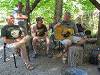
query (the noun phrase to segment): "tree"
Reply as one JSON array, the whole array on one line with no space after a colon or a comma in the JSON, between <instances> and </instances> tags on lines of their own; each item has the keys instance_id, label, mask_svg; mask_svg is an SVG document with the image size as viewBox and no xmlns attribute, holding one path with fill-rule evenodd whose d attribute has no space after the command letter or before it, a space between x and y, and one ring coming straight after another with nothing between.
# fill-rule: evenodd
<instances>
[{"instance_id":1,"label":"tree","mask_svg":"<svg viewBox=\"0 0 100 75\"><path fill-rule=\"evenodd\" d=\"M31 6L30 4L30 0L26 0L26 14L29 15L34 9L41 0L35 0L32 4Z\"/></svg>"},{"instance_id":2,"label":"tree","mask_svg":"<svg viewBox=\"0 0 100 75\"><path fill-rule=\"evenodd\" d=\"M26 0L26 13L29 18L31 12L34 10L37 5L41 0L35 0L32 4L31 6L30 4L30 0ZM29 20L28 19L28 21L29 21Z\"/></svg>"},{"instance_id":3,"label":"tree","mask_svg":"<svg viewBox=\"0 0 100 75\"><path fill-rule=\"evenodd\" d=\"M90 0L90 1L100 12L100 5L97 0ZM100 14L99 12L99 17L98 30L98 35L97 36L99 41L100 37Z\"/></svg>"},{"instance_id":4,"label":"tree","mask_svg":"<svg viewBox=\"0 0 100 75\"><path fill-rule=\"evenodd\" d=\"M31 6L30 4L30 0L26 0L26 7L25 11L27 16L29 17L27 21L27 30L30 30L29 28L31 27L28 26L28 22L30 22L30 13L34 10L37 5L41 0L35 0L32 4ZM30 32L29 34L31 34ZM28 32L29 31L27 31L27 32Z\"/></svg>"}]
</instances>

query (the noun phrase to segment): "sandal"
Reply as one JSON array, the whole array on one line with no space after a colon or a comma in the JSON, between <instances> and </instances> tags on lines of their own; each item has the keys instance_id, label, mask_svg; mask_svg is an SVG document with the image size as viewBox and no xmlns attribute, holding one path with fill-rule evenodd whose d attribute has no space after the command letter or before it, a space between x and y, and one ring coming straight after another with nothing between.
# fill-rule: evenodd
<instances>
[{"instance_id":1,"label":"sandal","mask_svg":"<svg viewBox=\"0 0 100 75\"><path fill-rule=\"evenodd\" d=\"M35 67L32 66L34 65L27 63L29 64L25 64L27 69L30 70L34 69Z\"/></svg>"}]
</instances>

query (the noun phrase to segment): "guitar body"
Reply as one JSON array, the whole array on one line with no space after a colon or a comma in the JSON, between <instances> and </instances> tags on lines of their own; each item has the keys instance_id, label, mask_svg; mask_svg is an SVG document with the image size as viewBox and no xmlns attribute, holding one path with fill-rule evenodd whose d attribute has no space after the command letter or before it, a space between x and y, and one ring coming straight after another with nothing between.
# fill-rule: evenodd
<instances>
[{"instance_id":1,"label":"guitar body","mask_svg":"<svg viewBox=\"0 0 100 75\"><path fill-rule=\"evenodd\" d=\"M63 26L59 25L61 26L57 26L54 31L55 34L54 35L56 40L62 40L63 38L63 36L61 35L63 28Z\"/></svg>"},{"instance_id":2,"label":"guitar body","mask_svg":"<svg viewBox=\"0 0 100 75\"><path fill-rule=\"evenodd\" d=\"M56 27L55 30L55 34L54 35L56 40L57 40L70 39L73 33L74 33L74 29L70 27L66 27L62 25L60 25Z\"/></svg>"}]
</instances>

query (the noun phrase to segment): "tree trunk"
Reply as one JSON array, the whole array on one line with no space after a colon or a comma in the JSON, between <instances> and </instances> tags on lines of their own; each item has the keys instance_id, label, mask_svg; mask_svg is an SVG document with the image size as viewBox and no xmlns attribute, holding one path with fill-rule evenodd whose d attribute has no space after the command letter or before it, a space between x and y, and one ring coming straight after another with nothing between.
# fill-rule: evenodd
<instances>
[{"instance_id":1,"label":"tree trunk","mask_svg":"<svg viewBox=\"0 0 100 75\"><path fill-rule=\"evenodd\" d=\"M99 13L99 18L98 29L98 35L97 36L98 40L97 45L99 45L100 47L100 11Z\"/></svg>"},{"instance_id":2,"label":"tree trunk","mask_svg":"<svg viewBox=\"0 0 100 75\"><path fill-rule=\"evenodd\" d=\"M54 21L55 23L59 21L60 20L62 16L62 12L63 0L55 0L55 8Z\"/></svg>"},{"instance_id":3,"label":"tree trunk","mask_svg":"<svg viewBox=\"0 0 100 75\"><path fill-rule=\"evenodd\" d=\"M29 32L28 35L29 33L30 35L30 31L29 31L28 30L30 30L29 28L30 28L28 24L30 21L30 13L34 10L37 5L41 0L35 0L30 7L30 0L26 0L26 9L25 10L26 14L28 17L27 23L26 23L27 25L27 32Z\"/></svg>"},{"instance_id":4,"label":"tree trunk","mask_svg":"<svg viewBox=\"0 0 100 75\"><path fill-rule=\"evenodd\" d=\"M100 3L99 5L98 1L94 0L90 0L91 3L99 10L100 10Z\"/></svg>"},{"instance_id":5,"label":"tree trunk","mask_svg":"<svg viewBox=\"0 0 100 75\"><path fill-rule=\"evenodd\" d=\"M32 6L30 6L30 0L26 0L26 9L25 10L26 14L28 17L27 24L26 22L27 26L26 24L27 30L27 34L31 35L30 26L28 24L30 21L30 13L34 10L37 5L41 0L35 0L32 4ZM32 39L31 39L28 44L27 49L28 47L28 56L29 54L29 50L33 50L32 41Z\"/></svg>"}]
</instances>

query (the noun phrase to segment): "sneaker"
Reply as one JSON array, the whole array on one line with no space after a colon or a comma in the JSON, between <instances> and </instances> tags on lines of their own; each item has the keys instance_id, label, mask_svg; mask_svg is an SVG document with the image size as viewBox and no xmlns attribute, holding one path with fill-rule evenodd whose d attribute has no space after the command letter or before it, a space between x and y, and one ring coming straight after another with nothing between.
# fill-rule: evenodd
<instances>
[{"instance_id":1,"label":"sneaker","mask_svg":"<svg viewBox=\"0 0 100 75\"><path fill-rule=\"evenodd\" d=\"M32 58L38 58L39 54L34 54L34 57Z\"/></svg>"}]
</instances>

